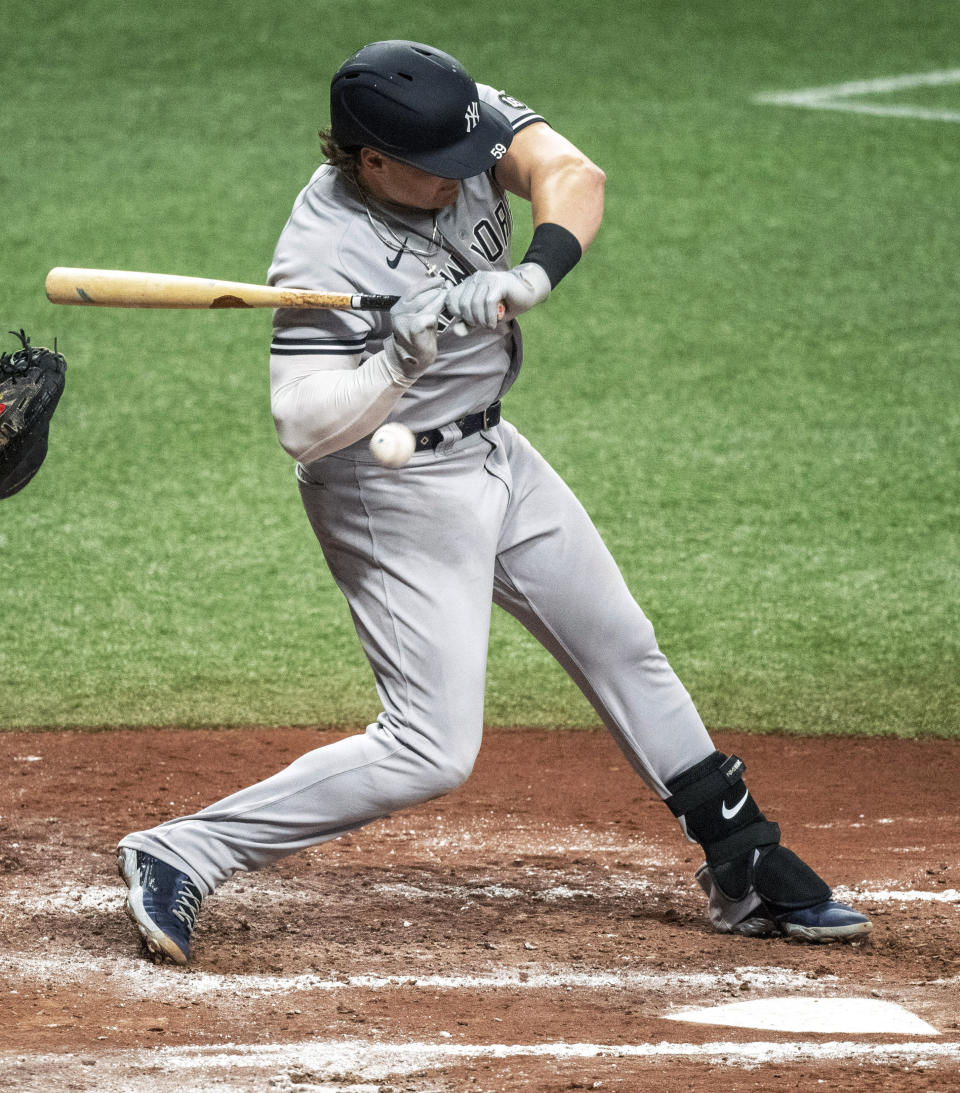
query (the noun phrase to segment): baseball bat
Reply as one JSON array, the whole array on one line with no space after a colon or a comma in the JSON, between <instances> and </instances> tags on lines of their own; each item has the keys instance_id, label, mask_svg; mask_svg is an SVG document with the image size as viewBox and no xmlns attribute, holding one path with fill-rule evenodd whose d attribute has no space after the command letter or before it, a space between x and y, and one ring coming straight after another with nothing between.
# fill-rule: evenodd
<instances>
[{"instance_id":1,"label":"baseball bat","mask_svg":"<svg viewBox=\"0 0 960 1093\"><path fill-rule=\"evenodd\" d=\"M398 296L315 292L307 290L282 288L189 276L115 270L55 267L46 276L45 287L47 298L55 304L140 308L181 308L208 309L276 307L311 309L366 310L388 310L399 300Z\"/></svg>"}]
</instances>

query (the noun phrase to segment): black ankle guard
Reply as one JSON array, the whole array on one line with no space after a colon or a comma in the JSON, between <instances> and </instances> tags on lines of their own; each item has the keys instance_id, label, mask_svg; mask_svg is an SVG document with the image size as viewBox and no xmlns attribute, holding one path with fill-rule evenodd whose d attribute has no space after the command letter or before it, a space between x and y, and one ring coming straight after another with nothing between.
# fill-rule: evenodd
<instances>
[{"instance_id":1,"label":"black ankle guard","mask_svg":"<svg viewBox=\"0 0 960 1093\"><path fill-rule=\"evenodd\" d=\"M746 769L742 760L715 752L706 759L685 771L666 784L672 795L665 801L675 816L682 819L686 832L702 846L714 882L730 900L743 899L752 887L773 915L814 905L830 898L830 889L818 875L791 851L780 845L780 830L777 824L765 819L742 780Z\"/></svg>"},{"instance_id":2,"label":"black ankle guard","mask_svg":"<svg viewBox=\"0 0 960 1093\"><path fill-rule=\"evenodd\" d=\"M780 825L765 820L761 820L736 831L728 837L703 847L708 863L712 866L719 866L743 857L750 851L761 847L780 844Z\"/></svg>"},{"instance_id":3,"label":"black ankle guard","mask_svg":"<svg viewBox=\"0 0 960 1093\"><path fill-rule=\"evenodd\" d=\"M794 910L812 906L831 898L831 889L819 875L788 848L778 845L761 850L755 863L753 883L758 893L775 916Z\"/></svg>"},{"instance_id":4,"label":"black ankle guard","mask_svg":"<svg viewBox=\"0 0 960 1093\"><path fill-rule=\"evenodd\" d=\"M754 850L740 859L717 866L709 865L709 873L714 883L729 901L735 902L745 899L752 888L770 917L775 920L792 911L817 905L831 898L831 889L811 868L789 849L778 844Z\"/></svg>"},{"instance_id":5,"label":"black ankle guard","mask_svg":"<svg viewBox=\"0 0 960 1093\"><path fill-rule=\"evenodd\" d=\"M665 801L676 817L682 817L686 832L704 848L709 865L721 864L739 857L756 847L778 843L780 834L778 825L766 821L744 783L745 763L735 756L727 757L720 752L714 752L710 757L680 774L667 785L672 795Z\"/></svg>"},{"instance_id":6,"label":"black ankle guard","mask_svg":"<svg viewBox=\"0 0 960 1093\"><path fill-rule=\"evenodd\" d=\"M680 817L715 799L720 799L734 786L741 782L747 766L736 756L727 757L717 750L705 760L681 773L666 785L672 795L665 801L675 816Z\"/></svg>"}]
</instances>

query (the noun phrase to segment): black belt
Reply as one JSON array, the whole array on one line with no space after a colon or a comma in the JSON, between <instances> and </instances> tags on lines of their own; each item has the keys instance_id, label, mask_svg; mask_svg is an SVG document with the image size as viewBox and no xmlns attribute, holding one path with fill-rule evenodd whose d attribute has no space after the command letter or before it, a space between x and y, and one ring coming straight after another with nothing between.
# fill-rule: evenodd
<instances>
[{"instance_id":1,"label":"black belt","mask_svg":"<svg viewBox=\"0 0 960 1093\"><path fill-rule=\"evenodd\" d=\"M451 423L459 428L463 437L471 435L483 429L491 428L497 425L501 418L501 402L498 400L482 411L466 415ZM440 428L416 434L416 450L436 449L445 438Z\"/></svg>"}]
</instances>

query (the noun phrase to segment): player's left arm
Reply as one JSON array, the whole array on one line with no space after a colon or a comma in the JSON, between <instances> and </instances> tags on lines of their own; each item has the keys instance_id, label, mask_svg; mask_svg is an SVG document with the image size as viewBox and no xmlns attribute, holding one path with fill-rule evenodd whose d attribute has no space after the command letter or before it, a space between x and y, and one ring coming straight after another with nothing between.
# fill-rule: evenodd
<instances>
[{"instance_id":1,"label":"player's left arm","mask_svg":"<svg viewBox=\"0 0 960 1093\"><path fill-rule=\"evenodd\" d=\"M495 167L496 178L505 189L531 203L534 229L545 224L557 224L575 236L582 253L594 241L603 217L605 173L571 142L544 122L537 122L526 127L516 134L507 152Z\"/></svg>"},{"instance_id":2,"label":"player's left arm","mask_svg":"<svg viewBox=\"0 0 960 1093\"><path fill-rule=\"evenodd\" d=\"M447 292L446 309L469 325L494 328L502 316L501 303L509 320L542 302L577 263L598 232L603 214L605 176L603 171L569 141L539 120L521 129L494 170L499 186L531 203L534 223L534 236L521 262L507 271L481 271L474 273Z\"/></svg>"}]
</instances>

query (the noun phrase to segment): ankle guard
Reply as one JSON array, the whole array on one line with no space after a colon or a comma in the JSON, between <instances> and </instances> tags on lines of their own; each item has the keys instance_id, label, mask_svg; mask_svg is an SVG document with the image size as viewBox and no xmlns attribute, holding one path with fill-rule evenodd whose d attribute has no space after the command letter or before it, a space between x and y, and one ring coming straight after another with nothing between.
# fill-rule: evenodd
<instances>
[{"instance_id":1,"label":"ankle guard","mask_svg":"<svg viewBox=\"0 0 960 1093\"><path fill-rule=\"evenodd\" d=\"M734 756L728 758L720 752L715 752L710 757L684 772L666 785L672 795L665 801L675 816L681 819L688 836L701 844L710 866L721 866L749 855L750 851L759 847L780 843L780 831L777 824L768 822L757 806L743 780L746 767L742 760Z\"/></svg>"},{"instance_id":2,"label":"ankle guard","mask_svg":"<svg viewBox=\"0 0 960 1093\"><path fill-rule=\"evenodd\" d=\"M780 826L767 820L754 801L743 781L746 768L742 760L716 752L666 784L672 795L665 802L681 823L688 835L702 846L713 882L730 902L762 903L774 917L830 899L830 889L818 875L790 850L780 846Z\"/></svg>"}]
</instances>

